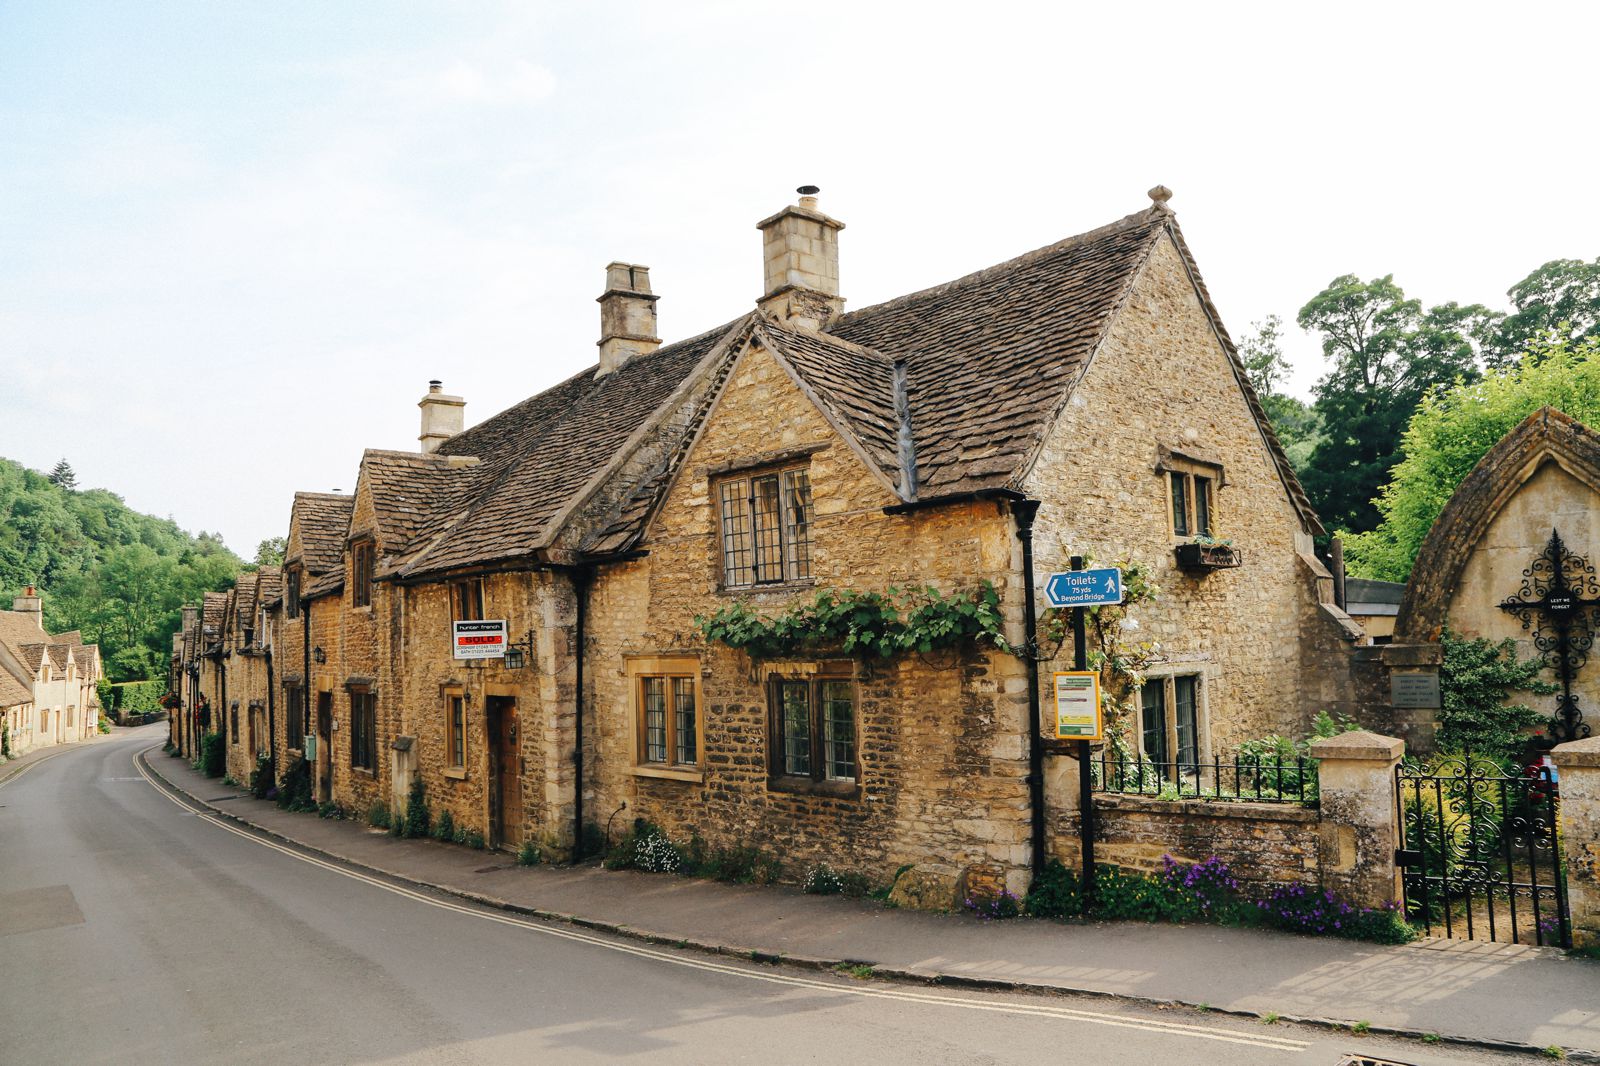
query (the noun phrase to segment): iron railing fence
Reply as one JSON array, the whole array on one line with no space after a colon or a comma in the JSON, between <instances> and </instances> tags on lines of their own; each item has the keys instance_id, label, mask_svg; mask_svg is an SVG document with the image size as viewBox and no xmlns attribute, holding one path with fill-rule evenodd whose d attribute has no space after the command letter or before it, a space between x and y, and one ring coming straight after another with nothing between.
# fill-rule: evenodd
<instances>
[{"instance_id":1,"label":"iron railing fence","mask_svg":"<svg viewBox=\"0 0 1600 1066\"><path fill-rule=\"evenodd\" d=\"M1315 807L1318 801L1317 760L1301 757L1235 755L1231 758L1155 761L1141 755L1119 756L1105 748L1091 765L1093 791L1109 794L1140 795L1156 798L1192 798L1298 804Z\"/></svg>"}]
</instances>

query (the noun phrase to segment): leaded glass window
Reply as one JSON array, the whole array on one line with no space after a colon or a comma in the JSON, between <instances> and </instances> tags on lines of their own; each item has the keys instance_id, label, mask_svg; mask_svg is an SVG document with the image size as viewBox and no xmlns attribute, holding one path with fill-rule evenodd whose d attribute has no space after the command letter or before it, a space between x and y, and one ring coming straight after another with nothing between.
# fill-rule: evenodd
<instances>
[{"instance_id":1,"label":"leaded glass window","mask_svg":"<svg viewBox=\"0 0 1600 1066\"><path fill-rule=\"evenodd\" d=\"M724 588L735 588L809 580L811 576L810 541L813 512L811 487L808 473L803 467L766 474L735 478L717 483Z\"/></svg>"}]
</instances>

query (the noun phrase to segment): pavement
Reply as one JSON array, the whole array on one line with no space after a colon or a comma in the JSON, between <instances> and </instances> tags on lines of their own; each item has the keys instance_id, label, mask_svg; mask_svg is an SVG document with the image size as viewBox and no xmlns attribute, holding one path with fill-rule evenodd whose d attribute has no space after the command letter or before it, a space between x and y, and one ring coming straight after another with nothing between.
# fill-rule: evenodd
<instances>
[{"instance_id":1,"label":"pavement","mask_svg":"<svg viewBox=\"0 0 1600 1066\"><path fill-rule=\"evenodd\" d=\"M206 779L185 780L210 807L170 789L134 758L142 750L173 776L179 761L159 755L160 725L75 747L0 785L0 1063L276 1066L283 1063L500 1064L646 1061L653 1063L914 1063L947 1066L1083 1062L1103 1066L1225 1062L1233 1066L1326 1066L1354 1061L1434 1066L1528 1061L1525 1055L1151 1005L1134 1000L915 984L706 954L476 904L289 844L214 812L244 802ZM498 877L513 890L559 882L578 871L509 869L496 857L449 847L390 842L389 860L420 856L467 875ZM608 875L591 883L623 886L673 916L671 880ZM359 827L333 825L342 839L373 843ZM327 825L308 815L294 829ZM738 891L705 899L738 901Z\"/></svg>"},{"instance_id":2,"label":"pavement","mask_svg":"<svg viewBox=\"0 0 1600 1066\"><path fill-rule=\"evenodd\" d=\"M892 909L874 901L808 895L787 886L743 886L632 871L606 871L598 865L520 867L508 856L423 840L400 840L360 823L290 813L198 774L156 746L145 752L146 765L167 782L222 816L311 851L414 885L425 886L477 903L641 940L743 959L773 960L820 969L866 963L880 977L924 984L1106 996L1160 1006L1183 1005L1258 1018L1270 1015L1344 1027L1366 1022L1372 1031L1523 1050L1559 1047L1600 1062L1600 964L1549 948L1431 939L1404 946L1382 946L1248 929L1111 922L983 921L964 914L941 915Z\"/></svg>"}]
</instances>

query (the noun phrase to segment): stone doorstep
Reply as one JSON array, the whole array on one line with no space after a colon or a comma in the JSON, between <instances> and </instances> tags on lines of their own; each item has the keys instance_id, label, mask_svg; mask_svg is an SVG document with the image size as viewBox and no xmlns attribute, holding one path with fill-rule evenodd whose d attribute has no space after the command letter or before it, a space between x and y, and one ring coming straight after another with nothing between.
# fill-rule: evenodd
<instances>
[{"instance_id":1,"label":"stone doorstep","mask_svg":"<svg viewBox=\"0 0 1600 1066\"><path fill-rule=\"evenodd\" d=\"M202 805L213 814L322 857L405 884L450 895L477 904L513 913L653 944L753 962L831 972L858 965L872 965L872 977L904 984L1060 996L1081 996L1165 1008L1202 1009L1210 1013L1259 1020L1265 1019L1262 1011L1217 1007L1207 1002L1151 996L1066 985L966 975L930 967L879 967L863 959L831 958L773 951L657 932L635 926L523 905L488 895L427 882L385 868L356 861L303 842L215 806L170 781L140 752L136 757L168 789ZM1434 1030L1399 1026L1371 1025L1366 1032L1412 1040L1436 1039L1442 1044L1541 1055L1545 1048L1524 1042L1448 1035ZM1347 1034L1354 1020L1277 1013L1278 1020ZM1567 1049L1568 1060L1600 1064L1600 1050ZM1562 954L1556 949L1529 949L1539 953Z\"/></svg>"}]
</instances>

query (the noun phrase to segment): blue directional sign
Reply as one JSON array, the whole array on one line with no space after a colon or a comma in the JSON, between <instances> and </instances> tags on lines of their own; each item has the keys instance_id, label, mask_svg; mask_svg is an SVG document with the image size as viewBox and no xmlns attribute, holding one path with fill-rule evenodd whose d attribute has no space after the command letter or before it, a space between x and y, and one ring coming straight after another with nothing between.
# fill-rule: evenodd
<instances>
[{"instance_id":1,"label":"blue directional sign","mask_svg":"<svg viewBox=\"0 0 1600 1066\"><path fill-rule=\"evenodd\" d=\"M1045 597L1050 607L1063 608L1121 604L1123 597L1122 576L1119 568L1098 568L1084 570L1050 573L1045 582Z\"/></svg>"}]
</instances>

